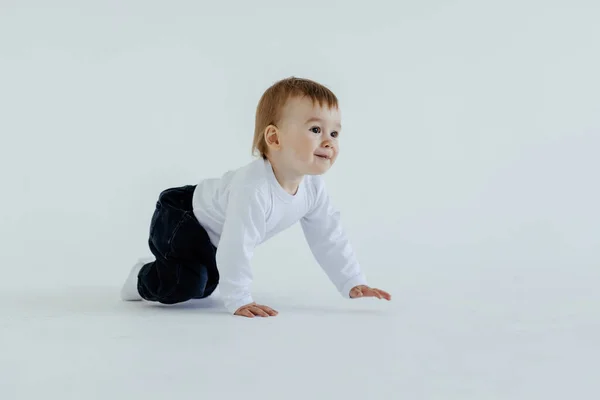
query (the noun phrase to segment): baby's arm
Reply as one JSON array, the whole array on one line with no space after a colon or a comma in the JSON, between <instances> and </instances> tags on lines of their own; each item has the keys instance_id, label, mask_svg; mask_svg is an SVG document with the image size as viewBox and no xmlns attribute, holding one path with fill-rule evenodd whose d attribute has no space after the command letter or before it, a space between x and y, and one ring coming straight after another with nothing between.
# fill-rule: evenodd
<instances>
[{"instance_id":1,"label":"baby's arm","mask_svg":"<svg viewBox=\"0 0 600 400\"><path fill-rule=\"evenodd\" d=\"M353 298L371 296L389 300L391 296L382 290L369 288L366 278L361 269L359 263L348 238L341 224L339 211L334 207L326 190L323 180L319 176L317 180L316 193L317 199L314 207L301 221L303 231L308 244L315 258L342 296L346 298Z\"/></svg>"},{"instance_id":2,"label":"baby's arm","mask_svg":"<svg viewBox=\"0 0 600 400\"><path fill-rule=\"evenodd\" d=\"M232 187L224 224L216 255L217 266L220 274L219 289L226 308L233 314L248 316L268 314L275 315L275 311L267 307L255 304L250 293L250 286L253 278L250 262L256 246L264 235L265 229L265 199L255 187Z\"/></svg>"}]
</instances>

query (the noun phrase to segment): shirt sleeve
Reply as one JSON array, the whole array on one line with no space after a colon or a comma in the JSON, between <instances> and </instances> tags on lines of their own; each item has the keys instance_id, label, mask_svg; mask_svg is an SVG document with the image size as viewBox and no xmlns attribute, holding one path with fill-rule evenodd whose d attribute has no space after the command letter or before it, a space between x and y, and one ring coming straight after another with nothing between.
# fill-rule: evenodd
<instances>
[{"instance_id":1,"label":"shirt sleeve","mask_svg":"<svg viewBox=\"0 0 600 400\"><path fill-rule=\"evenodd\" d=\"M366 277L362 272L358 261L340 221L340 213L333 205L329 196L326 191L324 183L319 178L316 188L316 201L314 206L301 220L301 225L308 244L315 258L328 277L343 297L348 298L350 290L356 285L367 285Z\"/></svg>"},{"instance_id":2,"label":"shirt sleeve","mask_svg":"<svg viewBox=\"0 0 600 400\"><path fill-rule=\"evenodd\" d=\"M225 306L232 315L239 307L253 302L250 290L253 276L250 263L256 246L260 243L265 231L265 214L266 204L258 189L250 187L237 187L231 189L229 197L225 220L216 254L216 261L220 276L219 290Z\"/></svg>"}]
</instances>

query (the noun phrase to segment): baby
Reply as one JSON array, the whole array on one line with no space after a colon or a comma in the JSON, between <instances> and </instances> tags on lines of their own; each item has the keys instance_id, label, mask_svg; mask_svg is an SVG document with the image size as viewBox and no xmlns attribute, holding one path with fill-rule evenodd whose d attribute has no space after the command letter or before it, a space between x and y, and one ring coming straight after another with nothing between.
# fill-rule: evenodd
<instances>
[{"instance_id":1,"label":"baby","mask_svg":"<svg viewBox=\"0 0 600 400\"><path fill-rule=\"evenodd\" d=\"M171 304L208 297L218 287L226 308L231 314L248 317L278 315L277 311L268 306L255 303L249 289L252 282L251 260L255 247L299 221L312 254L342 296L346 298L374 297L391 301L390 293L369 287L347 237L340 224L339 214L330 201L321 175L330 169L338 157L341 126L341 120L337 97L323 85L310 80L292 77L278 82L266 90L258 103L252 152L259 157L239 169L226 172L220 179L206 179L197 184L166 189L160 194L150 223L148 244L155 260L140 259L133 267L121 291L121 298L128 301L143 300Z\"/></svg>"}]
</instances>

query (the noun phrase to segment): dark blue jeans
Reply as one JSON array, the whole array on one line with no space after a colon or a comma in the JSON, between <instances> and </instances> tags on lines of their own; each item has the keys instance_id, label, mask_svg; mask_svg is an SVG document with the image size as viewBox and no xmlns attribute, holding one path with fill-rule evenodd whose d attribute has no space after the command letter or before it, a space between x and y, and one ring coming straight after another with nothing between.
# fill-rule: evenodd
<instances>
[{"instance_id":1,"label":"dark blue jeans","mask_svg":"<svg viewBox=\"0 0 600 400\"><path fill-rule=\"evenodd\" d=\"M213 293L219 282L219 275L215 261L216 249L212 244L206 231L199 223L193 213L192 204L192 198L195 186L190 185L167 189L160 193L150 224L150 234L148 242L151 251L155 257L155 261L145 264L141 269L138 275L138 291L145 300L159 302L165 304L173 304L182 302L192 299L204 298Z\"/></svg>"}]
</instances>

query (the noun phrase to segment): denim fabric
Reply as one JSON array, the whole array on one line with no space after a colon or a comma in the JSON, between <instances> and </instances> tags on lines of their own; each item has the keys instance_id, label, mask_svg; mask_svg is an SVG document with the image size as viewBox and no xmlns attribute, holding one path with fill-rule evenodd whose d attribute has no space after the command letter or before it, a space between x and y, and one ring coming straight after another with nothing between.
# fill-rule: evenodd
<instances>
[{"instance_id":1,"label":"denim fabric","mask_svg":"<svg viewBox=\"0 0 600 400\"><path fill-rule=\"evenodd\" d=\"M138 291L145 300L159 302L165 304L173 304L182 302L192 299L204 298L213 293L219 282L219 275L216 265L216 247L212 245L206 231L199 223L193 214L192 199L195 186L190 185L168 189L160 193L151 221L148 244L156 260L143 266L138 275Z\"/></svg>"}]
</instances>

